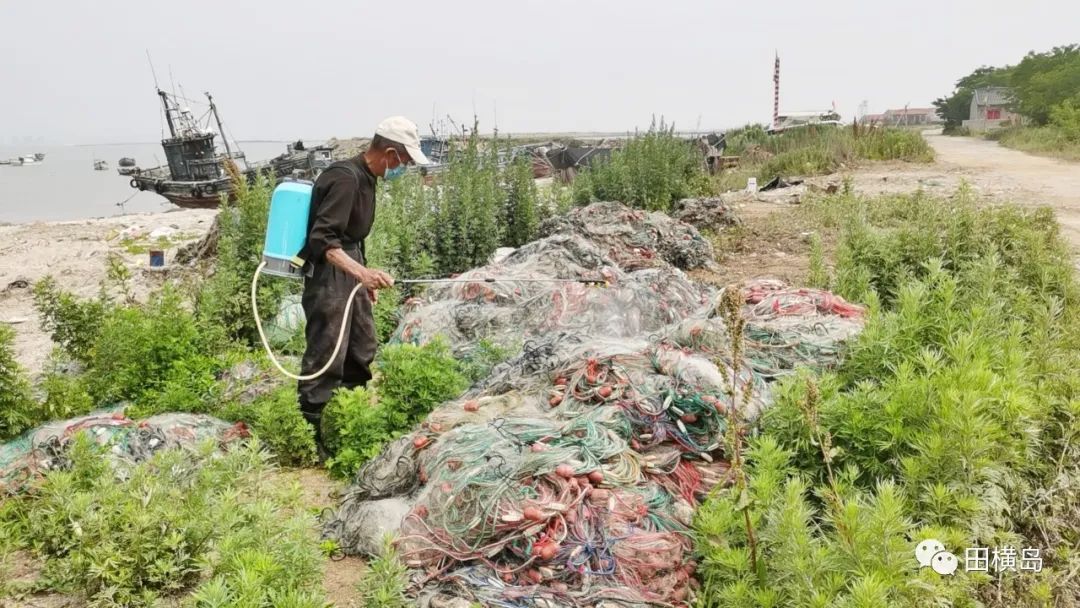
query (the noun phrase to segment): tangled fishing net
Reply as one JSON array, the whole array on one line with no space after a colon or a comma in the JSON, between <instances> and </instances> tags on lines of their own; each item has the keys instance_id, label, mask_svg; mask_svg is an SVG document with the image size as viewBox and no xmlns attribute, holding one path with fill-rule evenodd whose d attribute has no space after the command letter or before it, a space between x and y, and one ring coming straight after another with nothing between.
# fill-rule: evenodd
<instances>
[{"instance_id":1,"label":"tangled fishing net","mask_svg":"<svg viewBox=\"0 0 1080 608\"><path fill-rule=\"evenodd\" d=\"M463 273L457 279L477 279L473 282L441 284L431 288L423 299L415 298L405 303L403 318L391 341L423 343L441 335L459 355L483 340L504 347L520 346L525 340L559 331L579 334L629 337L657 331L703 307L709 300L710 291L692 283L681 271L666 264L627 273L595 244L576 234L550 236L523 246L498 262ZM601 287L574 279L593 280L607 285ZM564 282L541 282L534 279L568 279ZM499 278L498 282L483 282L487 278Z\"/></svg>"},{"instance_id":2,"label":"tangled fishing net","mask_svg":"<svg viewBox=\"0 0 1080 608\"><path fill-rule=\"evenodd\" d=\"M676 202L672 212L675 219L693 226L700 230L708 229L716 231L740 224L740 219L730 204L718 197L710 197L706 198L692 198L682 199Z\"/></svg>"},{"instance_id":3,"label":"tangled fishing net","mask_svg":"<svg viewBox=\"0 0 1080 608\"><path fill-rule=\"evenodd\" d=\"M841 344L861 330L864 310L822 290L793 289L774 281L758 281L741 288L744 354L734 362L727 327L715 307L716 294L691 283L662 256L646 258L631 250L612 250L628 233L576 222L622 218L660 223L669 234L686 233L682 225L606 202L575 211L560 232L520 248L496 263L461 276L478 281L440 286L413 302L398 329L396 340L423 342L441 334L460 352L481 339L521 345L517 353L459 399L440 405L413 433L396 441L361 468L337 511L326 520L324 533L348 553L376 553L383 532L396 532L400 554L415 574L412 592L419 606L452 606L462 599L500 607L625 606L685 606L692 600L696 583L689 530L694 511L711 489L729 481L725 451L733 418L753 421L770 402L769 381L802 366L822 368L839 362ZM487 277L539 278L602 277L610 285L602 290L574 283L482 282ZM670 250L669 246L653 241L650 251Z\"/></svg>"},{"instance_id":4,"label":"tangled fishing net","mask_svg":"<svg viewBox=\"0 0 1080 608\"><path fill-rule=\"evenodd\" d=\"M67 469L70 465L68 454L71 441L79 432L84 432L97 444L107 449L108 454L115 464L120 466L146 461L158 450L191 447L203 441L212 439L222 444L248 437L248 429L241 423L231 424L208 416L182 413L157 415L141 421L134 421L117 412L99 412L90 415L49 423L28 431L17 438L0 445L0 494L19 492L50 471Z\"/></svg>"},{"instance_id":5,"label":"tangled fishing net","mask_svg":"<svg viewBox=\"0 0 1080 608\"><path fill-rule=\"evenodd\" d=\"M712 245L701 236L693 226L677 221L660 212L647 212L629 208L617 202L599 202L572 210L568 214L547 220L538 228L541 236L573 234L591 241L623 269L629 271L668 264L687 270L705 266L713 259Z\"/></svg>"}]
</instances>

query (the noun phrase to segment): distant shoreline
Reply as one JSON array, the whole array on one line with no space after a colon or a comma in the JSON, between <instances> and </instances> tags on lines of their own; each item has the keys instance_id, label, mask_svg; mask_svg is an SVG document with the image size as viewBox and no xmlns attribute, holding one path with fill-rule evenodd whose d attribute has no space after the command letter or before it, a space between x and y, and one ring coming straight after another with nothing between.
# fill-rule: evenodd
<instances>
[{"instance_id":1,"label":"distant shoreline","mask_svg":"<svg viewBox=\"0 0 1080 608\"><path fill-rule=\"evenodd\" d=\"M99 143L58 144L52 144L61 147L90 147L113 146L151 145L160 145L162 141L148 141L146 142L121 142ZM268 143L284 143L286 144L295 142L297 140L234 140L240 144L249 143L259 144ZM48 144L43 144L43 146L48 147Z\"/></svg>"}]
</instances>

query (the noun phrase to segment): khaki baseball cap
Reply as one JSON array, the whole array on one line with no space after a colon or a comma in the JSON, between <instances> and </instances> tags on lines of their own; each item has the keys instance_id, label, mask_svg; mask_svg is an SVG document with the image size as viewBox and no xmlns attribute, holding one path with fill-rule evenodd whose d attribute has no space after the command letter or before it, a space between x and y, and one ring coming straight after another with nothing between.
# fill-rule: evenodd
<instances>
[{"instance_id":1,"label":"khaki baseball cap","mask_svg":"<svg viewBox=\"0 0 1080 608\"><path fill-rule=\"evenodd\" d=\"M416 124L403 116L395 116L384 119L377 127L374 133L404 146L412 161L419 165L431 164L420 148L420 140Z\"/></svg>"}]
</instances>

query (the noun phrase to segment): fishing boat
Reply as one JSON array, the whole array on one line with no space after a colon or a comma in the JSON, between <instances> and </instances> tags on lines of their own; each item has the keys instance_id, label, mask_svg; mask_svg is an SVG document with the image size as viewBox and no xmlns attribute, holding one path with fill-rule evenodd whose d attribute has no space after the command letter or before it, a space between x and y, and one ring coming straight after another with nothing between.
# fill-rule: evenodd
<instances>
[{"instance_id":1,"label":"fishing boat","mask_svg":"<svg viewBox=\"0 0 1080 608\"><path fill-rule=\"evenodd\" d=\"M190 108L181 104L182 98L157 89L170 135L161 141L167 164L146 170L133 165L118 167L118 173L130 178L131 188L155 192L181 208L215 208L224 200L235 199L235 186L231 174L238 174L253 183L261 172L277 178L313 179L332 162L332 148L321 146L306 149L301 142L288 145L285 153L271 160L248 164L243 152L225 137L225 130L212 95L205 93L209 109L200 117L196 117ZM214 144L218 133L222 136L223 152Z\"/></svg>"}]
</instances>

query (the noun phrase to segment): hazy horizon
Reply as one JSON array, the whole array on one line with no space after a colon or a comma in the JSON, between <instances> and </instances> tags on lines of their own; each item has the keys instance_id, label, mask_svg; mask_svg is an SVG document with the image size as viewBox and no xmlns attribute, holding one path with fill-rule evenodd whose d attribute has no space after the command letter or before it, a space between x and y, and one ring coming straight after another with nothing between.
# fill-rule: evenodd
<instances>
[{"instance_id":1,"label":"hazy horizon","mask_svg":"<svg viewBox=\"0 0 1080 608\"><path fill-rule=\"evenodd\" d=\"M296 2L224 3L199 0L177 3L103 1L92 3L5 3L0 6L0 80L9 94L0 97L0 145L20 145L24 138L50 145L156 142L164 129L146 52L150 51L161 87L201 99L203 90L214 93L231 138L249 142L367 136L381 118L395 113L410 116L426 133L433 118L470 122L475 112L483 129L514 133L623 132L647 126L652 116L663 116L682 130L718 129L771 120L773 53L781 57L781 110L790 111L836 108L848 120L865 100L870 113L906 106L921 107L950 92L955 81L980 66L1016 63L1024 54L1076 41L1080 3L1035 1L1017 9L1003 3L910 1L902 5L869 6L850 0L776 7L670 2L661 7L641 1L575 3L568 0L454 3L360 4L334 0L303 8Z\"/></svg>"}]
</instances>

